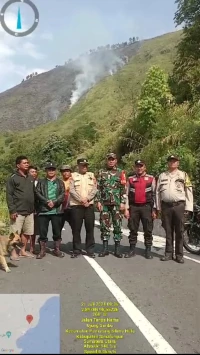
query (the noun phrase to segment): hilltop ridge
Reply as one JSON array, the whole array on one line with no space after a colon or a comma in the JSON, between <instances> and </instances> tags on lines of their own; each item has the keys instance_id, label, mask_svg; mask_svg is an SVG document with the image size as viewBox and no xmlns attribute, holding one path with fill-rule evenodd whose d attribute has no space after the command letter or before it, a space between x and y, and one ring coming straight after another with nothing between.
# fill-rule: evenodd
<instances>
[{"instance_id":1,"label":"hilltop ridge","mask_svg":"<svg viewBox=\"0 0 200 355\"><path fill-rule=\"evenodd\" d=\"M20 84L0 94L0 128L2 132L9 131L18 131L30 129L35 127L52 121L56 121L60 116L70 108L70 100L73 92L76 86L76 78L83 70L82 65L83 59L91 68L98 65L97 61L102 62L102 59L107 60L106 67L100 67L100 76L94 79L95 84L110 74L114 62L113 58L123 61L122 65L126 63L126 58L129 60L137 51L141 43L137 41L133 43L125 43L107 47L101 47L97 50L83 55L74 61L70 60L63 65L58 65L53 69L43 73L32 77L27 80L23 80ZM86 89L83 94L88 91Z\"/></svg>"}]
</instances>

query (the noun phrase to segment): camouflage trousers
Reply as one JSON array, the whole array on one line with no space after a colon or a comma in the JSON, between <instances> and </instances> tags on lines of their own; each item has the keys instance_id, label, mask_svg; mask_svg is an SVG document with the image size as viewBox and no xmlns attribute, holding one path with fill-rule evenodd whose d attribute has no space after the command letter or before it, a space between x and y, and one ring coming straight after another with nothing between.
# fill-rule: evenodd
<instances>
[{"instance_id":1,"label":"camouflage trousers","mask_svg":"<svg viewBox=\"0 0 200 355\"><path fill-rule=\"evenodd\" d=\"M103 211L101 211L100 216L100 223L101 239L104 240L108 240L110 239L111 225L113 225L114 242L115 241L121 241L122 237L122 230L121 232L122 224L122 215L119 209L119 206L103 206Z\"/></svg>"}]
</instances>

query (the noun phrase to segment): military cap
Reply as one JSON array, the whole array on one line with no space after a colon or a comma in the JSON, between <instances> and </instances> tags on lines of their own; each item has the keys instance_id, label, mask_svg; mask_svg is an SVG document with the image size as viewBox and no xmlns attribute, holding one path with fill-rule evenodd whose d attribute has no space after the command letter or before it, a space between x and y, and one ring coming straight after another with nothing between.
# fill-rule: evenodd
<instances>
[{"instance_id":1,"label":"military cap","mask_svg":"<svg viewBox=\"0 0 200 355\"><path fill-rule=\"evenodd\" d=\"M107 155L107 159L111 158L116 159L117 157L115 153L108 153Z\"/></svg>"},{"instance_id":2,"label":"military cap","mask_svg":"<svg viewBox=\"0 0 200 355\"><path fill-rule=\"evenodd\" d=\"M82 164L89 164L87 159L85 158L79 158L81 159L77 159L77 165Z\"/></svg>"},{"instance_id":3,"label":"military cap","mask_svg":"<svg viewBox=\"0 0 200 355\"><path fill-rule=\"evenodd\" d=\"M138 159L135 161L135 165L145 165L145 164L144 160Z\"/></svg>"},{"instance_id":4,"label":"military cap","mask_svg":"<svg viewBox=\"0 0 200 355\"><path fill-rule=\"evenodd\" d=\"M176 155L170 155L169 157L168 155L167 161L174 160L179 161L179 157Z\"/></svg>"},{"instance_id":5,"label":"military cap","mask_svg":"<svg viewBox=\"0 0 200 355\"><path fill-rule=\"evenodd\" d=\"M72 169L70 165L62 165L60 169L61 172L67 170L73 171L72 170Z\"/></svg>"},{"instance_id":6,"label":"military cap","mask_svg":"<svg viewBox=\"0 0 200 355\"><path fill-rule=\"evenodd\" d=\"M45 168L46 170L51 169L56 169L57 167L55 163L53 162L47 162L45 166Z\"/></svg>"}]
</instances>

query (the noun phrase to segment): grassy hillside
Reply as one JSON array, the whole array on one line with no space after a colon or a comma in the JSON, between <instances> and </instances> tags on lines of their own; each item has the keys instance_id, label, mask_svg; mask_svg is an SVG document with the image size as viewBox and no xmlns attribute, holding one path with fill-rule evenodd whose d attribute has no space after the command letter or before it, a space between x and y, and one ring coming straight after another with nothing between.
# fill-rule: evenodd
<instances>
[{"instance_id":1,"label":"grassy hillside","mask_svg":"<svg viewBox=\"0 0 200 355\"><path fill-rule=\"evenodd\" d=\"M92 151L98 149L107 141L112 140L112 136L117 127L121 126L133 113L136 106L137 96L140 90L141 84L144 80L146 71L153 65L157 64L167 72L171 72L172 64L176 51L175 47L180 39L181 31L167 34L143 42L138 52L129 62L125 67L116 74L108 77L104 79L92 89L69 111L58 120L21 133L7 134L1 136L0 143L0 152L4 148L7 154L12 147L20 141L21 147L25 148L25 152L29 153L29 149L32 145L43 144L53 134L64 137L66 140L71 139L74 131L78 130L78 135L83 135L88 125L93 128L96 133L95 139L90 142L87 138L87 133L84 141L84 136L80 147L75 150L75 154L88 153L90 156Z\"/></svg>"},{"instance_id":2,"label":"grassy hillside","mask_svg":"<svg viewBox=\"0 0 200 355\"><path fill-rule=\"evenodd\" d=\"M39 75L20 84L15 87L0 94L0 127L1 131L18 131L33 128L37 125L44 124L50 121L55 121L61 112L62 113L69 107L71 92L74 86L74 80L76 72L70 68L59 67Z\"/></svg>"},{"instance_id":3,"label":"grassy hillside","mask_svg":"<svg viewBox=\"0 0 200 355\"><path fill-rule=\"evenodd\" d=\"M139 40L132 43L115 45L115 49L102 48L91 53L86 53L85 55L67 63L63 66L59 66L49 71L33 77L10 89L0 94L0 129L2 132L11 131L24 131L49 122L56 121L62 113L67 111L70 106L70 99L75 88L75 79L83 70L87 64L87 69L92 67L95 74L98 70L98 75L92 79L97 83L103 78L109 75L109 69L115 70L117 61L121 58L124 63L136 53L140 45Z\"/></svg>"}]
</instances>

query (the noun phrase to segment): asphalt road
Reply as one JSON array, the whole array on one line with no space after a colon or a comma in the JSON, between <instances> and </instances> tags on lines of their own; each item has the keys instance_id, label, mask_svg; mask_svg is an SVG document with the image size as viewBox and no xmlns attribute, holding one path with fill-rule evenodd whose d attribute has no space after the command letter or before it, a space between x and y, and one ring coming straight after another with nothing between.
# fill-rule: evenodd
<instances>
[{"instance_id":1,"label":"asphalt road","mask_svg":"<svg viewBox=\"0 0 200 355\"><path fill-rule=\"evenodd\" d=\"M102 330L117 329L111 335L125 336L115 343L116 339L112 339L114 348L108 349L119 354L145 353L150 354L157 353L161 354L186 353L196 354L200 353L200 258L185 254L187 259L184 265L178 264L173 261L162 263L159 258L163 253L164 238L155 238L154 260L147 260L143 257L144 247L141 234L139 239L136 257L131 259L117 259L111 254L105 258L90 259L84 255L76 259L70 259L71 242L72 238L70 228L66 225L63 234L63 244L62 248L66 256L62 259L56 258L49 252L43 260L29 259L23 259L13 264L12 272L8 274L0 270L0 293L30 293L34 294L41 293L59 293L61 297L61 353L76 354L86 351L94 353L91 348L93 339L88 344L82 339L76 339L76 334L65 333L67 328L77 330L86 329L86 322L80 322L84 318L100 318L88 312L84 313L81 308L86 306L90 303L107 303L112 302L112 306L116 308L113 302L118 302L120 311L106 314L110 321L104 323L108 328L102 328L98 323L98 328L87 328L92 336L96 336L95 330L99 330L99 335ZM100 252L101 246L98 224L95 229L96 247L95 253ZM128 251L127 231L124 231L122 252ZM107 305L96 304L94 308L111 307ZM110 239L110 250L113 251L113 240ZM49 241L49 248L53 247L50 236ZM124 329L129 329L129 333L124 333ZM113 323L113 318L119 321ZM157 232L160 227L156 224ZM83 243L85 237L83 232ZM97 324L87 322L91 325ZM126 220L123 226L126 227Z\"/></svg>"}]
</instances>

